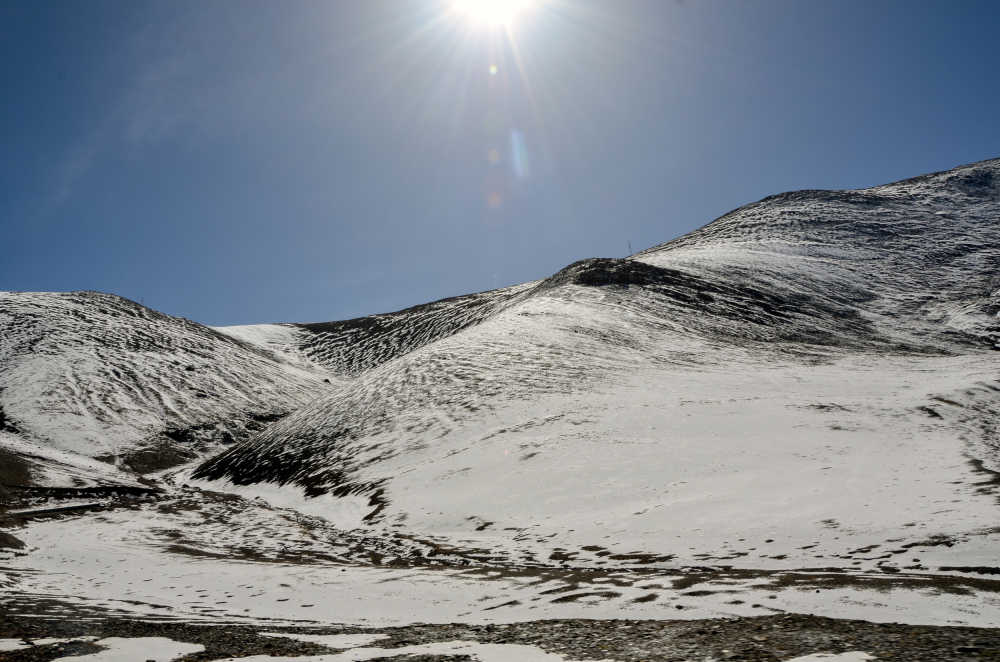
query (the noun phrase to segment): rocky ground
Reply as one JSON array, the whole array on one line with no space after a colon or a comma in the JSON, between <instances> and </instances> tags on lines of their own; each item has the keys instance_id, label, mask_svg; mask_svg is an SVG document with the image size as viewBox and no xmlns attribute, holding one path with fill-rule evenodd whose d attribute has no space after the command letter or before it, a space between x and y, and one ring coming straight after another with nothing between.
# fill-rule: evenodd
<instances>
[{"instance_id":1,"label":"rocky ground","mask_svg":"<svg viewBox=\"0 0 1000 662\"><path fill-rule=\"evenodd\" d=\"M710 659L755 662L775 662L817 653L867 652L877 660L932 661L1000 660L1000 630L990 629L882 624L790 614L752 618L686 621L558 620L489 625L420 625L372 630L354 628L266 629L270 632L325 634L376 633L386 636L377 646L388 649L427 643L462 640L485 643L529 645L570 659L663 662ZM201 644L206 650L181 658L186 662L205 661L253 655L296 656L336 653L338 649L287 638L260 635L260 627L110 619L53 620L0 615L0 638L37 638L50 637L81 638L74 642L41 645L0 654L5 662L38 662L100 650L83 637L165 637L176 641ZM379 659L420 660L454 660L474 658L450 655L421 657L389 654Z\"/></svg>"}]
</instances>

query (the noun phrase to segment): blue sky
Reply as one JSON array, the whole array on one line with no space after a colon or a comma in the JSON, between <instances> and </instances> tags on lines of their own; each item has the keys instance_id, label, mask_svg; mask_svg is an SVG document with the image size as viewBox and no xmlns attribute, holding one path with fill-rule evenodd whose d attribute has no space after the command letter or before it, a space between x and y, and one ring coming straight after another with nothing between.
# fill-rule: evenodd
<instances>
[{"instance_id":1,"label":"blue sky","mask_svg":"<svg viewBox=\"0 0 1000 662\"><path fill-rule=\"evenodd\" d=\"M1000 3L990 2L537 0L506 31L474 23L445 0L271 1L0 1L3 159L0 163L0 290L109 290L171 314L213 324L343 319L543 277L580 258L621 256L683 234L742 204L788 189L865 187L1000 155L1000 77L996 72Z\"/></svg>"}]
</instances>

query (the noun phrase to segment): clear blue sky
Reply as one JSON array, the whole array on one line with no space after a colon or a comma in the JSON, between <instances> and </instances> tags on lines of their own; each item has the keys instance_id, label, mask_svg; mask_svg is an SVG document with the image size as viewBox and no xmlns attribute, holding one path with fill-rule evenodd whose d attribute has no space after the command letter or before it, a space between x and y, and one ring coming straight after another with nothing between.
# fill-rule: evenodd
<instances>
[{"instance_id":1,"label":"clear blue sky","mask_svg":"<svg viewBox=\"0 0 1000 662\"><path fill-rule=\"evenodd\" d=\"M1000 155L1000 3L989 1L542 0L520 14L507 32L471 22L446 0L269 1L0 0L1 26L0 290L109 290L171 314L211 324L343 319L543 277L580 258L624 255L683 234L742 204L785 190L868 186Z\"/></svg>"}]
</instances>

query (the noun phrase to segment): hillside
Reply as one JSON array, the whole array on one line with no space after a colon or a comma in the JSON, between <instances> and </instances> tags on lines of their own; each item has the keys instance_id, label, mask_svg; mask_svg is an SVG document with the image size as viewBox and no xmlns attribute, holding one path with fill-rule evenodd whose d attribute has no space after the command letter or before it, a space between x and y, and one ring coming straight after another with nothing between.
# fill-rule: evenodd
<instances>
[{"instance_id":1,"label":"hillside","mask_svg":"<svg viewBox=\"0 0 1000 662\"><path fill-rule=\"evenodd\" d=\"M70 487L135 480L134 475L192 460L236 441L315 398L327 386L321 373L306 371L254 346L185 319L170 317L114 295L91 292L57 293L10 293L0 293L0 431L0 453L4 453L10 484Z\"/></svg>"},{"instance_id":2,"label":"hillside","mask_svg":"<svg viewBox=\"0 0 1000 662\"><path fill-rule=\"evenodd\" d=\"M968 565L983 563L997 504L989 483L1000 457L990 418L998 409L997 270L1000 247L1000 161L990 161L861 191L807 191L777 195L739 209L689 235L622 260L587 259L524 289L488 319L365 370L251 439L200 465L194 476L236 484L275 483L300 487L307 495L360 496L369 499L368 522L410 535L452 541L543 563L631 561L697 563L719 558L750 567L838 563L855 549L940 535L967 537ZM960 512L943 505L962 502Z\"/></svg>"},{"instance_id":3,"label":"hillside","mask_svg":"<svg viewBox=\"0 0 1000 662\"><path fill-rule=\"evenodd\" d=\"M624 259L583 259L540 281L343 322L205 327L104 293L0 294L0 469L0 485L18 488L9 537L0 540L0 584L10 588L0 607L15 615L59 617L63 613L238 623L401 625L412 623L547 623L544 619L648 619L759 616L784 612L924 624L998 627L997 509L1000 504L999 355L1000 159L860 191L805 191L772 196L736 210L695 232ZM68 504L77 515L52 519L44 487L155 486L160 492L97 490Z\"/></svg>"}]
</instances>

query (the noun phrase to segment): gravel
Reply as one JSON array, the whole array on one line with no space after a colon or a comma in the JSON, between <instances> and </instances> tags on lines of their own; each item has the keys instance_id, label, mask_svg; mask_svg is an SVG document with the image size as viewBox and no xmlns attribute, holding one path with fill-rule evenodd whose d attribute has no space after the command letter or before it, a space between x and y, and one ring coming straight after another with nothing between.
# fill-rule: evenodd
<instances>
[{"instance_id":1,"label":"gravel","mask_svg":"<svg viewBox=\"0 0 1000 662\"><path fill-rule=\"evenodd\" d=\"M141 621L118 618L79 620L10 617L0 614L0 638L85 637L161 637L204 645L205 651L182 658L186 662L205 661L253 655L296 656L338 652L333 648L287 638L259 635L259 631L295 633L328 634L382 633L388 637L377 644L386 649L435 642L462 640L486 643L531 645L576 660L606 660L658 662L713 659L722 661L779 662L814 653L870 652L877 660L900 660L910 662L1000 660L1000 629L884 624L789 614L748 618L687 621L581 620L553 620L491 625L431 624L379 629L343 627L288 628L239 625ZM98 650L92 643L74 642L29 648L1 654L3 662L45 661ZM390 656L381 659L454 661L471 659L461 655Z\"/></svg>"}]
</instances>

